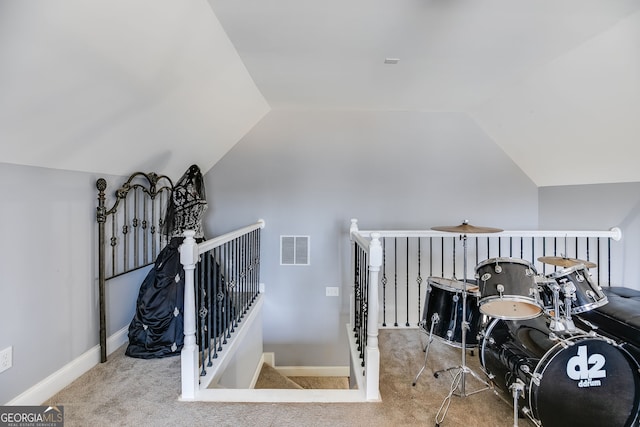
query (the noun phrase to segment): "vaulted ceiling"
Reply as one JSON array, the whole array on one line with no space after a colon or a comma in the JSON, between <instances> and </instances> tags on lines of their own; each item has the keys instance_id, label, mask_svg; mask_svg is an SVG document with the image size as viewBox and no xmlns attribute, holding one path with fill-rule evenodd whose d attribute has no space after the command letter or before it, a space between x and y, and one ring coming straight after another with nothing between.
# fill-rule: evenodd
<instances>
[{"instance_id":1,"label":"vaulted ceiling","mask_svg":"<svg viewBox=\"0 0 640 427\"><path fill-rule=\"evenodd\" d=\"M160 165L177 175L193 157L207 160L202 169L208 169L272 108L398 111L453 111L467 113L518 165L538 186L640 181L640 169L635 164L640 152L640 2L636 0L275 0L197 0L186 2L167 0L140 0L23 2L0 0L0 140L3 162L121 174L146 166L126 164L124 152Z\"/></svg>"}]
</instances>

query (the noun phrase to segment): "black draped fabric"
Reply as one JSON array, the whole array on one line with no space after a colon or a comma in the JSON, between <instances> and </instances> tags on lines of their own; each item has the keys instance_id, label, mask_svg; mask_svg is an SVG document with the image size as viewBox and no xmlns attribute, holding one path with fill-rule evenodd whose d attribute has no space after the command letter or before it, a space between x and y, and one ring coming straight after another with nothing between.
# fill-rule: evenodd
<instances>
[{"instance_id":1,"label":"black draped fabric","mask_svg":"<svg viewBox=\"0 0 640 427\"><path fill-rule=\"evenodd\" d=\"M196 230L196 240L203 240L202 217L207 206L202 175L198 166L192 165L175 185L168 207L162 232L170 238L169 243L161 251L156 259L154 266L149 272L141 285L137 300L136 311L129 327L129 344L125 352L128 356L148 359L178 355L184 344L183 321L184 271L180 262L179 247L183 240L182 233L186 230Z\"/></svg>"}]
</instances>

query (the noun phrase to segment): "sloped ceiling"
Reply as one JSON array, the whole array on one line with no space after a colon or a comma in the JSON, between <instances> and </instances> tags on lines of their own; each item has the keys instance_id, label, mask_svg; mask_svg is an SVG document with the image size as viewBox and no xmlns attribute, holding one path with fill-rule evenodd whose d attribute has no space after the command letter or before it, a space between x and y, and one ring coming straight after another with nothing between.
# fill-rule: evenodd
<instances>
[{"instance_id":1,"label":"sloped ceiling","mask_svg":"<svg viewBox=\"0 0 640 427\"><path fill-rule=\"evenodd\" d=\"M640 124L640 61L638 12L640 4L637 0L329 0L321 2L301 0L208 0L258 86L273 108L359 109L468 112L486 132L539 186L640 180L640 168L630 167L639 154ZM384 64L385 57L400 59L396 65Z\"/></svg>"},{"instance_id":2,"label":"sloped ceiling","mask_svg":"<svg viewBox=\"0 0 640 427\"><path fill-rule=\"evenodd\" d=\"M194 159L207 171L271 109L304 109L462 112L471 116L538 186L640 181L640 169L633 164L639 154L640 126L640 2L636 0L279 0L96 0L53 0L46 2L0 0L0 161L22 164L125 175L134 170L159 170L177 177ZM400 60L394 65L383 63L386 57Z\"/></svg>"},{"instance_id":3,"label":"sloped ceiling","mask_svg":"<svg viewBox=\"0 0 640 427\"><path fill-rule=\"evenodd\" d=\"M206 1L136 0L85 1L81 0L25 1L0 0L0 120L1 162L91 172L126 175L136 170L160 172L178 178L195 160L205 172L269 111L269 107L248 73Z\"/></svg>"}]
</instances>

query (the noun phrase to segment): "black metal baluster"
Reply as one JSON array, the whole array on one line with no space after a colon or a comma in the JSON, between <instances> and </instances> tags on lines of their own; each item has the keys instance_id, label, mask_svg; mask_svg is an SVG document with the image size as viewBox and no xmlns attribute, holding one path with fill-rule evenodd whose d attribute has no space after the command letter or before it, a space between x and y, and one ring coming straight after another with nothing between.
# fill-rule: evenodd
<instances>
[{"instance_id":1,"label":"black metal baluster","mask_svg":"<svg viewBox=\"0 0 640 427\"><path fill-rule=\"evenodd\" d=\"M479 263L479 238L477 237L475 237L475 265L477 266Z\"/></svg>"},{"instance_id":2,"label":"black metal baluster","mask_svg":"<svg viewBox=\"0 0 640 427\"><path fill-rule=\"evenodd\" d=\"M223 266L224 282L224 287L223 308L222 312L224 329L223 328L222 345L227 344L227 340L230 336L228 335L229 319L229 309L228 305L229 283L230 278L229 271L229 266L228 262L229 258L229 243L227 242L222 245L223 250L222 253L221 265Z\"/></svg>"},{"instance_id":3,"label":"black metal baluster","mask_svg":"<svg viewBox=\"0 0 640 427\"><path fill-rule=\"evenodd\" d=\"M535 238L533 237L531 237L531 256L532 260L531 261L532 265L535 265Z\"/></svg>"},{"instance_id":4,"label":"black metal baluster","mask_svg":"<svg viewBox=\"0 0 640 427\"><path fill-rule=\"evenodd\" d=\"M598 268L597 269L597 284L601 286L601 273L600 275L601 269L601 260L600 245L601 241L599 237L596 240L596 256Z\"/></svg>"},{"instance_id":5,"label":"black metal baluster","mask_svg":"<svg viewBox=\"0 0 640 427\"><path fill-rule=\"evenodd\" d=\"M554 246L553 255L554 257L557 256L557 237L554 237ZM558 268L554 265L553 269L554 271L554 273L557 269ZM566 248L565 249L566 251Z\"/></svg>"},{"instance_id":6,"label":"black metal baluster","mask_svg":"<svg viewBox=\"0 0 640 427\"><path fill-rule=\"evenodd\" d=\"M361 366L364 367L365 365L365 354L367 342L367 333L368 327L367 323L368 315L368 292L369 280L368 267L367 270L367 274L364 274L362 298L362 334L361 341L362 341L360 358L361 356ZM366 252L364 255L365 265L368 266L368 257ZM364 370L363 373L364 376Z\"/></svg>"},{"instance_id":7,"label":"black metal baluster","mask_svg":"<svg viewBox=\"0 0 640 427\"><path fill-rule=\"evenodd\" d=\"M445 277L444 270L444 255L445 251L444 250L444 237L442 237L440 238L441 242L441 272L440 277Z\"/></svg>"},{"instance_id":8,"label":"black metal baluster","mask_svg":"<svg viewBox=\"0 0 640 427\"><path fill-rule=\"evenodd\" d=\"M408 327L410 326L409 319L409 237L406 237L406 321L405 326Z\"/></svg>"},{"instance_id":9,"label":"black metal baluster","mask_svg":"<svg viewBox=\"0 0 640 427\"><path fill-rule=\"evenodd\" d=\"M214 250L214 266L216 272L214 276L215 280L215 296L216 294L215 302L216 310L213 316L214 328L214 359L218 357L218 351L222 351L221 331L223 331L223 322L222 318L223 314L224 288L225 284L224 281L223 270L221 266L222 248L217 246Z\"/></svg>"},{"instance_id":10,"label":"black metal baluster","mask_svg":"<svg viewBox=\"0 0 640 427\"><path fill-rule=\"evenodd\" d=\"M205 335L206 331L205 324L207 312L205 301L206 292L204 288L205 284L205 269L203 265L203 257L201 256L195 267L194 277L196 280L195 287L196 301L197 305L196 312L199 320L198 325L199 332L198 334L200 350L201 370L200 375L205 377L206 373L205 364L204 362L206 358L206 339Z\"/></svg>"},{"instance_id":11,"label":"black metal baluster","mask_svg":"<svg viewBox=\"0 0 640 427\"><path fill-rule=\"evenodd\" d=\"M611 286L611 238L609 238L607 239L608 245L608 285Z\"/></svg>"},{"instance_id":12,"label":"black metal baluster","mask_svg":"<svg viewBox=\"0 0 640 427\"><path fill-rule=\"evenodd\" d=\"M421 273L421 239L422 238L418 237L418 272L417 276L416 281L418 285L418 309L417 307L418 320L417 325L420 325L421 309L421 285L423 278L422 280Z\"/></svg>"},{"instance_id":13,"label":"black metal baluster","mask_svg":"<svg viewBox=\"0 0 640 427\"><path fill-rule=\"evenodd\" d=\"M215 313L215 293L213 293L215 276L214 275L213 266L214 262L212 256L212 251L209 251L202 255L206 269L206 273L205 277L206 283L206 305L208 312L206 323L207 329L207 340L206 342L208 350L207 354L208 360L207 366L212 367L212 341L213 329L212 318Z\"/></svg>"},{"instance_id":14,"label":"black metal baluster","mask_svg":"<svg viewBox=\"0 0 640 427\"><path fill-rule=\"evenodd\" d=\"M354 258L355 262L354 281L354 321L353 330L355 334L356 342L359 346L359 325L360 321L359 302L361 290L360 286L361 276L361 249L357 242L354 246Z\"/></svg>"},{"instance_id":15,"label":"black metal baluster","mask_svg":"<svg viewBox=\"0 0 640 427\"><path fill-rule=\"evenodd\" d=\"M383 314L382 312L383 319L382 326L386 328L386 287L387 283L386 270L386 238L382 237L383 260L383 267L382 265L383 271L382 280L383 302Z\"/></svg>"},{"instance_id":16,"label":"black metal baluster","mask_svg":"<svg viewBox=\"0 0 640 427\"><path fill-rule=\"evenodd\" d=\"M491 258L490 253L490 238L488 237L486 237L487 249L487 259L489 259Z\"/></svg>"},{"instance_id":17,"label":"black metal baluster","mask_svg":"<svg viewBox=\"0 0 640 427\"><path fill-rule=\"evenodd\" d=\"M398 290L398 276L397 272L398 268L397 257L397 253L398 249L397 244L397 236L394 240L394 326L397 327L398 325L398 300L397 296Z\"/></svg>"},{"instance_id":18,"label":"black metal baluster","mask_svg":"<svg viewBox=\"0 0 640 427\"><path fill-rule=\"evenodd\" d=\"M456 237L452 237L452 252L453 264L452 262L453 273L452 278L455 279L456 279L457 275L456 274ZM443 276L444 278L444 273Z\"/></svg>"},{"instance_id":19,"label":"black metal baluster","mask_svg":"<svg viewBox=\"0 0 640 427\"><path fill-rule=\"evenodd\" d=\"M431 237L429 237L429 277L432 277L433 275L433 238Z\"/></svg>"}]
</instances>

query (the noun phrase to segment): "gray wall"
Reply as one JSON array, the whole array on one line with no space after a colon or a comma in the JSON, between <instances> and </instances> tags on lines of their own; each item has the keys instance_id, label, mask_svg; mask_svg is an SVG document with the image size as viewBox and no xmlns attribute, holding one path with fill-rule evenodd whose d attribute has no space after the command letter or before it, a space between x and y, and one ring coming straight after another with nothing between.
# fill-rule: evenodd
<instances>
[{"instance_id":1,"label":"gray wall","mask_svg":"<svg viewBox=\"0 0 640 427\"><path fill-rule=\"evenodd\" d=\"M612 242L612 256L614 263L614 267L622 272L620 282L612 285L621 285L640 290L640 238L640 183L619 183L617 184L606 184L571 186L543 187L539 188L539 216L540 228L547 229L566 229L603 230L618 226L622 231L622 239L618 242Z\"/></svg>"},{"instance_id":2,"label":"gray wall","mask_svg":"<svg viewBox=\"0 0 640 427\"><path fill-rule=\"evenodd\" d=\"M276 363L283 365L347 365L344 324L348 307L348 230L350 217L359 217L361 228L428 228L435 225L454 225L467 217L473 224L511 229L608 228L617 224L624 230L626 285L637 285L640 183L609 185L538 188L464 115L444 113L300 112L273 111L206 175L208 199L207 235L211 237L262 218L267 221L263 243L262 281L266 284L264 321L265 351L276 351ZM0 349L13 345L14 367L0 374L0 404L6 403L98 344L98 304L96 278L95 174L0 164L0 232L4 239L0 247ZM109 335L129 324L142 276L109 284ZM278 255L280 234L307 234L312 237L311 267L280 267ZM325 297L325 286L341 286L341 298ZM122 177L106 177L110 183L122 181Z\"/></svg>"},{"instance_id":3,"label":"gray wall","mask_svg":"<svg viewBox=\"0 0 640 427\"><path fill-rule=\"evenodd\" d=\"M0 163L0 192L2 199L0 223L0 234L3 238L0 251L0 349L13 346L13 367L0 374L0 404L8 402L98 344L98 308L96 254L96 233L95 212L98 197L95 188L97 175L32 167L26 167ZM112 334L128 324L131 319L139 286L120 280L109 288L110 311L108 334ZM107 177L108 181L122 182L121 178Z\"/></svg>"},{"instance_id":4,"label":"gray wall","mask_svg":"<svg viewBox=\"0 0 640 427\"><path fill-rule=\"evenodd\" d=\"M216 235L253 222L259 218L264 218L261 278L266 287L264 322L265 351L276 352L276 365L348 365L344 326L348 312L349 219L358 217L361 228L425 229L437 225L455 225L466 219L477 225L516 229L536 229L538 224L537 188L505 154L464 114L448 113L281 111L271 112L220 161L206 175L207 196L210 208L206 223L208 235ZM311 239L311 266L279 266L279 239L280 235L309 235ZM327 285L341 287L341 298L324 296Z\"/></svg>"}]
</instances>

